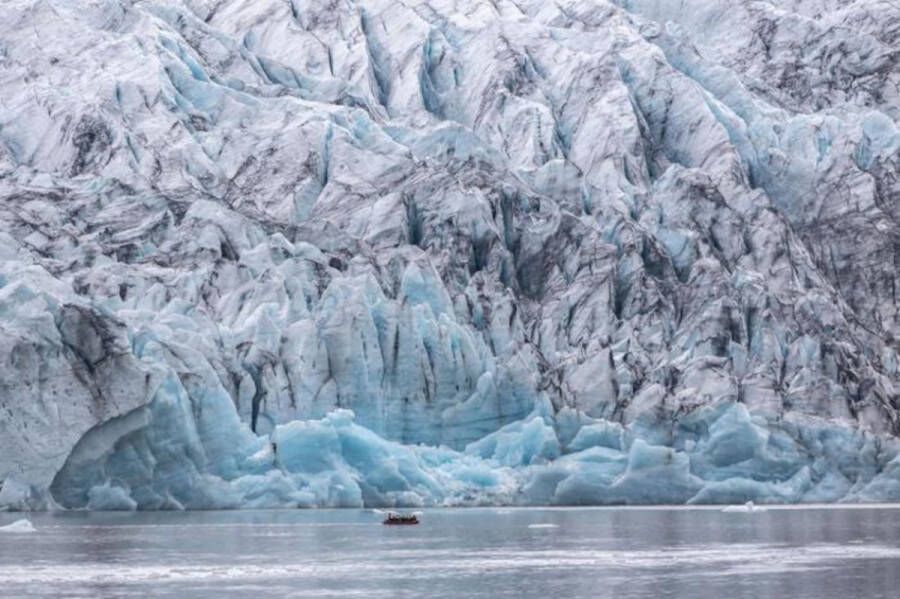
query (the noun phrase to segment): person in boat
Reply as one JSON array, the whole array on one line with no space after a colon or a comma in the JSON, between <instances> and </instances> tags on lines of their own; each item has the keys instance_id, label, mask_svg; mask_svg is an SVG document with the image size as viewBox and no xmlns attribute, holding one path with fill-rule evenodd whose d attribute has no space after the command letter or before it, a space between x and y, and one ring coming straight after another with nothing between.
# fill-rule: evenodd
<instances>
[{"instance_id":1,"label":"person in boat","mask_svg":"<svg viewBox=\"0 0 900 599\"><path fill-rule=\"evenodd\" d=\"M389 512L384 522L386 524L418 524L418 518L416 514L401 514L394 512Z\"/></svg>"}]
</instances>

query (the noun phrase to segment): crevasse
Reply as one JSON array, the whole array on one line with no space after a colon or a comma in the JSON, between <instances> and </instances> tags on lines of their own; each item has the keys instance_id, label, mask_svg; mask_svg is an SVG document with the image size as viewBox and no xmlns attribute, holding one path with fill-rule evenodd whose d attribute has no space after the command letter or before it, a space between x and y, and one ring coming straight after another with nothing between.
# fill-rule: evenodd
<instances>
[{"instance_id":1,"label":"crevasse","mask_svg":"<svg viewBox=\"0 0 900 599\"><path fill-rule=\"evenodd\" d=\"M0 509L158 509L295 506L883 501L900 499L896 446L900 425L900 315L897 297L900 147L897 48L900 10L887 0L691 1L673 5L653 0L461 1L262 2L9 0L0 29L0 501Z\"/></svg>"}]
</instances>

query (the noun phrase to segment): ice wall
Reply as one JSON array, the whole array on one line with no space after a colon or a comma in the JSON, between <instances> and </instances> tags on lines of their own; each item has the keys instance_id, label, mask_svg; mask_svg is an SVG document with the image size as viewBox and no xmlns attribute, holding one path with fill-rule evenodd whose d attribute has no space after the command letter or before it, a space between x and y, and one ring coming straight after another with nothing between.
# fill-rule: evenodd
<instances>
[{"instance_id":1,"label":"ice wall","mask_svg":"<svg viewBox=\"0 0 900 599\"><path fill-rule=\"evenodd\" d=\"M688 1L679 9L660 1L469 2L364 0L349 6L322 2L10 0L0 27L0 453L0 507L164 508L293 505L779 501L898 499L894 459L900 397L897 282L900 154L897 41L900 10L889 0L760 2Z\"/></svg>"},{"instance_id":2,"label":"ice wall","mask_svg":"<svg viewBox=\"0 0 900 599\"><path fill-rule=\"evenodd\" d=\"M743 404L727 403L703 407L673 427L670 420L645 420L626 426L566 410L554 418L540 408L527 418L510 424L459 451L445 447L413 446L386 440L356 423L352 412L338 409L320 420L294 421L277 427L269 437L256 437L212 402L204 404L205 425L191 420L190 401L182 394L161 390L149 406L90 431L77 445L51 487L53 498L63 507L97 509L193 509L252 507L326 507L472 505L556 505L882 501L895 500L900 484L897 440L876 437L824 420L804 417L776 423L751 415ZM201 431L212 424L216 433L213 438Z\"/></svg>"}]
</instances>

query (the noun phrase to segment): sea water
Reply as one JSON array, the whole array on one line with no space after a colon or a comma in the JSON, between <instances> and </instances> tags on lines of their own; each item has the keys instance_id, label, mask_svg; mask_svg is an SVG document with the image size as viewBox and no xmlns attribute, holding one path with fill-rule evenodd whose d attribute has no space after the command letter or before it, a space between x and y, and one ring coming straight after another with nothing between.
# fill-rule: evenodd
<instances>
[{"instance_id":1,"label":"sea water","mask_svg":"<svg viewBox=\"0 0 900 599\"><path fill-rule=\"evenodd\" d=\"M79 512L28 514L35 532L0 534L0 597L491 597L643 597L738 598L780 597L827 599L897 597L900 592L900 506L809 506L726 513L721 508L483 509L425 509L419 526L383 526L381 514L362 510L329 510L119 513ZM24 514L0 513L0 527L20 519Z\"/></svg>"}]
</instances>

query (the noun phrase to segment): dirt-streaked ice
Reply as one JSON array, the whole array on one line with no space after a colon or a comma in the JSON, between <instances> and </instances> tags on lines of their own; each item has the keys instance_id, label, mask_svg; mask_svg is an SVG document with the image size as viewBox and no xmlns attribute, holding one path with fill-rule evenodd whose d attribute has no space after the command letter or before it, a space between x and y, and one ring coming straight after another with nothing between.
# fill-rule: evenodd
<instances>
[{"instance_id":1,"label":"dirt-streaked ice","mask_svg":"<svg viewBox=\"0 0 900 599\"><path fill-rule=\"evenodd\" d=\"M900 500L900 391L898 285L900 191L899 7L889 0L756 2L626 0L362 1L9 0L0 29L0 504L10 508L169 509L227 507L471 504L715 503Z\"/></svg>"}]
</instances>

